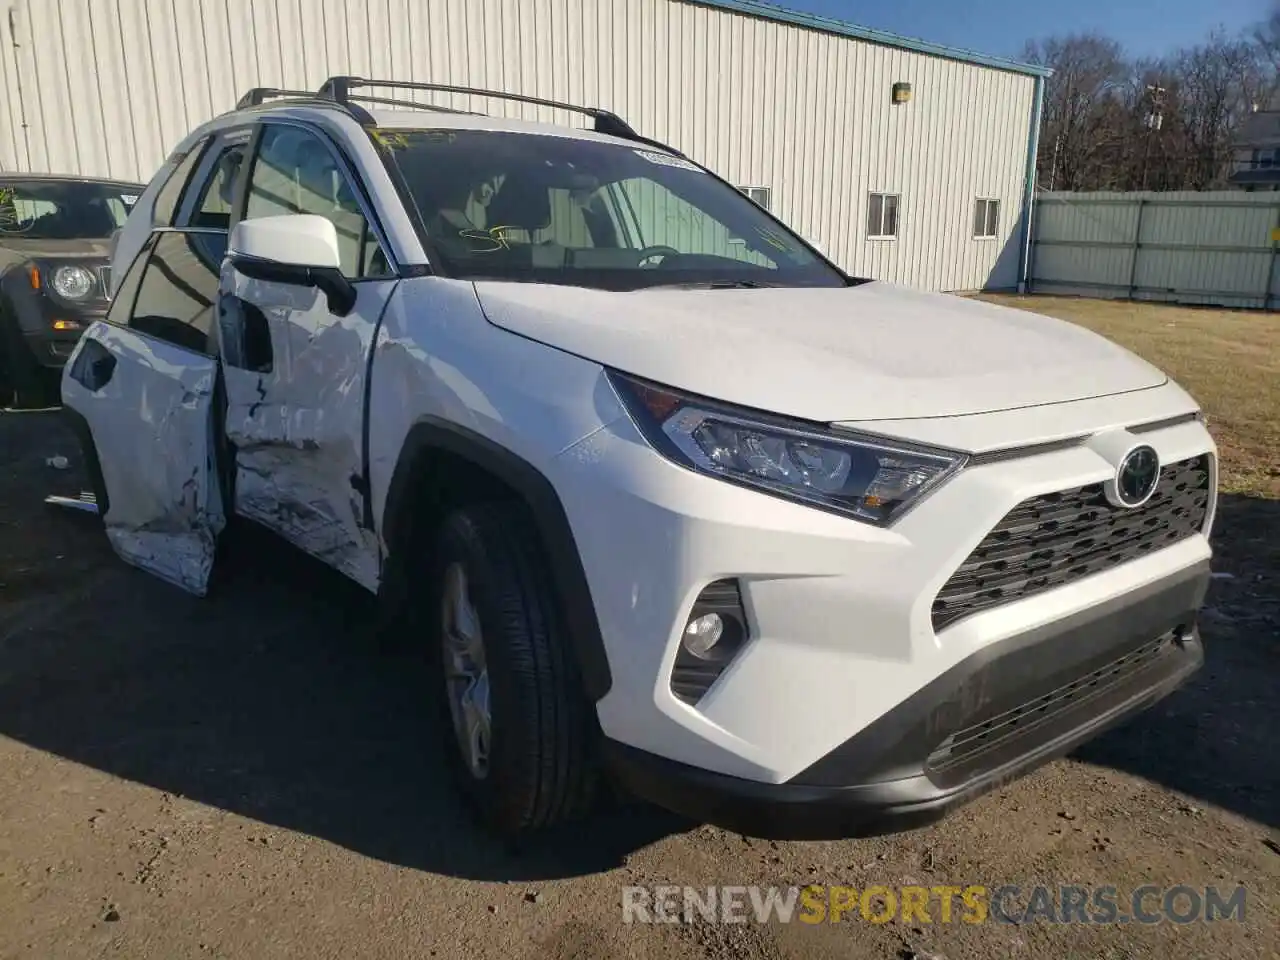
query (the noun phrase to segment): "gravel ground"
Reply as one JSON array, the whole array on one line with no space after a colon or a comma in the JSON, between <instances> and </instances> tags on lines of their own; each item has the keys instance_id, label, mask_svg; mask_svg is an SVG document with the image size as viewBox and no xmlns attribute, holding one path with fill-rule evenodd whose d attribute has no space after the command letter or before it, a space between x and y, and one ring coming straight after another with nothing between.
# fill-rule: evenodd
<instances>
[{"instance_id":1,"label":"gravel ground","mask_svg":"<svg viewBox=\"0 0 1280 960\"><path fill-rule=\"evenodd\" d=\"M232 958L293 957L717 958L1264 957L1280 957L1280 770L1273 726L1280 707L1276 570L1280 500L1232 494L1221 500L1215 568L1231 577L1215 581L1204 623L1209 660L1192 684L1150 712L1066 759L971 805L934 828L870 841L774 844L680 821L646 808L620 808L515 855L490 843L470 827L446 782L413 657L376 653L364 632L370 605L357 588L253 529L235 532L221 591L198 601L116 561L93 517L43 506L47 492L77 493L83 483L78 454L54 413L0 413L0 958ZM921 923L623 925L620 904L624 884L761 884L1112 885L1122 900L1140 884L1246 887L1244 922L1082 925ZM70 458L66 471L45 465L54 454Z\"/></svg>"}]
</instances>

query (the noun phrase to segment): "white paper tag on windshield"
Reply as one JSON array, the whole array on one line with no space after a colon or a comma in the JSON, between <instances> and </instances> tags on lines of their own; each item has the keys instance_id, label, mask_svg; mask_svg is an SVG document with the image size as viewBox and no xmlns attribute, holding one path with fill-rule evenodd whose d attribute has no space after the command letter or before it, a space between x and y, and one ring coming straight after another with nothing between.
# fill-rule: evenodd
<instances>
[{"instance_id":1,"label":"white paper tag on windshield","mask_svg":"<svg viewBox=\"0 0 1280 960\"><path fill-rule=\"evenodd\" d=\"M701 172L698 166L685 159L667 154L637 150L636 154L654 164Z\"/></svg>"},{"instance_id":2,"label":"white paper tag on windshield","mask_svg":"<svg viewBox=\"0 0 1280 960\"><path fill-rule=\"evenodd\" d=\"M124 194L120 196L122 201L125 205L131 206L135 204L138 198L137 195Z\"/></svg>"}]
</instances>

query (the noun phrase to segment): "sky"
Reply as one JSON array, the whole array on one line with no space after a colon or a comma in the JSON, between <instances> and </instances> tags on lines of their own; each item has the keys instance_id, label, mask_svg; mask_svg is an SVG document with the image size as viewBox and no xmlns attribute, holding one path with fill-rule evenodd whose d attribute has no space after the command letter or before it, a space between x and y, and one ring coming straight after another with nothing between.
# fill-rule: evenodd
<instances>
[{"instance_id":1,"label":"sky","mask_svg":"<svg viewBox=\"0 0 1280 960\"><path fill-rule=\"evenodd\" d=\"M907 36L1003 57L1018 58L1027 39L1074 32L1097 31L1118 40L1133 57L1155 56L1197 43L1218 25L1234 33L1264 18L1270 5L1268 0L1047 0L878 0L772 0L776 5L827 16Z\"/></svg>"}]
</instances>

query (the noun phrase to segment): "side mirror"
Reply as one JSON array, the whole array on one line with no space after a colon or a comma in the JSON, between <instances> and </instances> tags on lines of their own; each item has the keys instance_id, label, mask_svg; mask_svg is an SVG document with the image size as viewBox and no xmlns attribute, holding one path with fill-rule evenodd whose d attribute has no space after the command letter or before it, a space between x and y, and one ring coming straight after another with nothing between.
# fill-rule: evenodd
<instances>
[{"instance_id":1,"label":"side mirror","mask_svg":"<svg viewBox=\"0 0 1280 960\"><path fill-rule=\"evenodd\" d=\"M321 216L297 214L266 217L242 221L233 228L229 236L227 257L236 270L248 277L264 281L314 287L325 293L330 311L339 317L348 314L356 302L356 288L341 272L339 247L334 223Z\"/></svg>"}]
</instances>

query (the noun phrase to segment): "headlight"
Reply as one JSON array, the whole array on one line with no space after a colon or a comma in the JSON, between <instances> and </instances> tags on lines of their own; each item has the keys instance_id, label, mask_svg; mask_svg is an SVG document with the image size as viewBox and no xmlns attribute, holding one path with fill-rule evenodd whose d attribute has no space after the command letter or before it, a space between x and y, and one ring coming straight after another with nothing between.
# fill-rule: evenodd
<instances>
[{"instance_id":1,"label":"headlight","mask_svg":"<svg viewBox=\"0 0 1280 960\"><path fill-rule=\"evenodd\" d=\"M670 459L693 470L877 524L886 525L961 468L966 455L852 433L836 432L811 424L767 416L684 395L613 372L609 377L638 427L654 447Z\"/></svg>"},{"instance_id":2,"label":"headlight","mask_svg":"<svg viewBox=\"0 0 1280 960\"><path fill-rule=\"evenodd\" d=\"M81 266L60 266L54 270L50 283L53 290L61 297L66 300L75 301L86 299L93 291L95 283L93 275L89 270Z\"/></svg>"}]
</instances>

